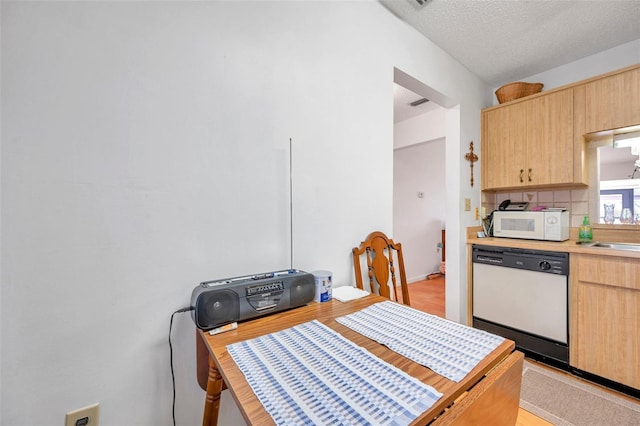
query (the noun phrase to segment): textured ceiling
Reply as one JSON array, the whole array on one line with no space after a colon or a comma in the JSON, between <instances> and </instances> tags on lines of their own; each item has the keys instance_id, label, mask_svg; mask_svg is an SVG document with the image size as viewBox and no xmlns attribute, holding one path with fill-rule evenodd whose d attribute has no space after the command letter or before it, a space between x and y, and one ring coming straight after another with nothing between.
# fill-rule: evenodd
<instances>
[{"instance_id":1,"label":"textured ceiling","mask_svg":"<svg viewBox=\"0 0 640 426\"><path fill-rule=\"evenodd\" d=\"M416 29L487 83L495 87L545 71L640 38L640 0L430 0L420 8L414 0L378 0L390 11Z\"/></svg>"}]
</instances>

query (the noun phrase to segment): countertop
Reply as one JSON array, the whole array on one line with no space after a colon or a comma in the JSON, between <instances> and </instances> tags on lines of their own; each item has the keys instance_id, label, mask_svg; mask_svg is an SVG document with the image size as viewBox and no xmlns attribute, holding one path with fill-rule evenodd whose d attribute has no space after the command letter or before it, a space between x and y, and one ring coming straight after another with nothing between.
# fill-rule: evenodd
<instances>
[{"instance_id":1,"label":"countertop","mask_svg":"<svg viewBox=\"0 0 640 426\"><path fill-rule=\"evenodd\" d=\"M490 246L498 246L541 250L558 251L572 253L589 254L601 256L610 256L632 258L640 259L640 251L619 250L608 248L589 247L578 244L576 239L571 239L562 242L544 241L492 237L479 238L470 232L468 234L467 244L478 244ZM594 239L594 241L609 242L617 242L610 239ZM468 228L471 231L475 228Z\"/></svg>"}]
</instances>

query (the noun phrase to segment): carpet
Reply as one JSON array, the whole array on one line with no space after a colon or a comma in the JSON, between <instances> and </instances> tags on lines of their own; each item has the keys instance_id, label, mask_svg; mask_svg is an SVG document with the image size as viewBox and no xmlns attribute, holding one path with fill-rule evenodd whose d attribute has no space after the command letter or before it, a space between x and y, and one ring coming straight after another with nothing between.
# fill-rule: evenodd
<instances>
[{"instance_id":1,"label":"carpet","mask_svg":"<svg viewBox=\"0 0 640 426\"><path fill-rule=\"evenodd\" d=\"M626 399L620 398L581 381L525 361L523 369L523 374L520 407L557 426L567 426L640 425L640 401L635 403Z\"/></svg>"}]
</instances>

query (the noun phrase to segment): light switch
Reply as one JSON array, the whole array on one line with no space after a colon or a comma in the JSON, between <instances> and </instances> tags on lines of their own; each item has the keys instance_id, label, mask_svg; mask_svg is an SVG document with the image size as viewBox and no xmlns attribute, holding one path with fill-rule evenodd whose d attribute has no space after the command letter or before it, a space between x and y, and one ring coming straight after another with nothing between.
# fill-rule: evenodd
<instances>
[{"instance_id":1,"label":"light switch","mask_svg":"<svg viewBox=\"0 0 640 426\"><path fill-rule=\"evenodd\" d=\"M467 211L471 211L471 202L470 198L465 198L464 201L464 210Z\"/></svg>"}]
</instances>

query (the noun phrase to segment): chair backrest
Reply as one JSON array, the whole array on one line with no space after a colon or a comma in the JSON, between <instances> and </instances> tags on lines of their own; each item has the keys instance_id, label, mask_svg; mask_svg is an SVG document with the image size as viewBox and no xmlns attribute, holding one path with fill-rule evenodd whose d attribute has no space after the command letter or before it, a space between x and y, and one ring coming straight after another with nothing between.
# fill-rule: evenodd
<instances>
[{"instance_id":1,"label":"chair backrest","mask_svg":"<svg viewBox=\"0 0 640 426\"><path fill-rule=\"evenodd\" d=\"M352 249L357 288L365 290L363 283L363 277L361 265L361 255L365 254L369 285L369 291L410 306L409 294L404 266L401 244L394 241L381 232L376 231L369 234L365 240L359 246ZM398 297L397 289L396 271L399 272L402 299Z\"/></svg>"}]
</instances>

